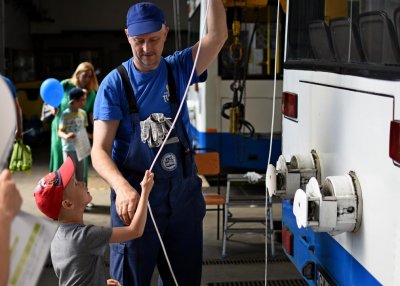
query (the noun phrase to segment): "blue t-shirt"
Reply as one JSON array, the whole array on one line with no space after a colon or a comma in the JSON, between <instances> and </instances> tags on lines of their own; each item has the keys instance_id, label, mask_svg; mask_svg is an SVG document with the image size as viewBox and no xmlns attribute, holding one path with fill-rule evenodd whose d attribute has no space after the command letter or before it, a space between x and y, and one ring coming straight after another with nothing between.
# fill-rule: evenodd
<instances>
[{"instance_id":1,"label":"blue t-shirt","mask_svg":"<svg viewBox=\"0 0 400 286\"><path fill-rule=\"evenodd\" d=\"M118 164L122 163L127 153L129 147L130 137L132 132L131 121L129 114L129 106L125 94L122 81L118 71L115 69L104 78L99 87L96 98L94 108L94 120L120 120L119 126L114 143L112 155L114 161ZM169 100L167 68L166 64L162 59L157 69L146 73L140 73L134 66L132 58L123 63L129 75L139 109L139 114L140 120L144 120L153 113L163 113L166 117L171 117L171 110ZM176 52L172 55L164 58L170 65L174 76L178 99L182 99L193 68L192 48L188 48L182 51ZM182 109L182 119L191 140L189 119L187 106L186 103ZM206 72L199 77L195 71L193 76L192 83L205 81L207 76Z\"/></svg>"},{"instance_id":2,"label":"blue t-shirt","mask_svg":"<svg viewBox=\"0 0 400 286\"><path fill-rule=\"evenodd\" d=\"M8 78L4 76L3 77L2 75L3 81L4 79L7 84L14 98L18 97L17 96L17 93L15 88L11 80Z\"/></svg>"}]
</instances>

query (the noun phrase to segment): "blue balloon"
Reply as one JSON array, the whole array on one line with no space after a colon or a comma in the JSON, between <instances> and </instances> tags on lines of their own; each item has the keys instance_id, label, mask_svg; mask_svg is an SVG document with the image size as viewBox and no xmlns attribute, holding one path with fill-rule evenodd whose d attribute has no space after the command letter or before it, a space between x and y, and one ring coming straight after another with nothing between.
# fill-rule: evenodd
<instances>
[{"instance_id":1,"label":"blue balloon","mask_svg":"<svg viewBox=\"0 0 400 286\"><path fill-rule=\"evenodd\" d=\"M53 78L49 78L49 79L44 80L40 87L40 93L41 97L45 103L54 107L55 108L57 108L60 104L62 100L64 94L64 90L61 84L58 80Z\"/></svg>"}]
</instances>

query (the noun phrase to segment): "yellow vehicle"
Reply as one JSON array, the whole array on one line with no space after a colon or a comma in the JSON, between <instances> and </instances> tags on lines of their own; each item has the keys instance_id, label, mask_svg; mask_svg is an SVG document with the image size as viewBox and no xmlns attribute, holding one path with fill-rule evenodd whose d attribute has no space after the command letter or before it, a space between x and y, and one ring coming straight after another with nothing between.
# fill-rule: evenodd
<instances>
[{"instance_id":1,"label":"yellow vehicle","mask_svg":"<svg viewBox=\"0 0 400 286\"><path fill-rule=\"evenodd\" d=\"M43 103L42 99L39 92L42 81L30 81L26 82L16 83L15 86L19 102L22 109L23 117L23 122L24 130L26 133L24 136L24 141L30 144L35 144L39 139L43 140L42 134L50 130L50 124L40 120Z\"/></svg>"}]
</instances>

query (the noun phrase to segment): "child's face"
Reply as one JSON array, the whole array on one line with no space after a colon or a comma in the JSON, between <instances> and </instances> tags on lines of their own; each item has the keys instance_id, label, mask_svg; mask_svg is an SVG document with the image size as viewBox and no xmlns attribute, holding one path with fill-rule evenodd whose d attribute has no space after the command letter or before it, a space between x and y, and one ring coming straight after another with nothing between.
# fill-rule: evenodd
<instances>
[{"instance_id":1,"label":"child's face","mask_svg":"<svg viewBox=\"0 0 400 286\"><path fill-rule=\"evenodd\" d=\"M71 178L70 182L69 182L64 191L64 199L69 199L72 203L78 207L86 207L86 205L92 201L92 197L90 193L83 182L79 182L74 179L76 178Z\"/></svg>"},{"instance_id":2,"label":"child's face","mask_svg":"<svg viewBox=\"0 0 400 286\"><path fill-rule=\"evenodd\" d=\"M83 109L85 107L87 98L87 95L86 94L84 95L81 97L80 97L78 101L79 102L78 106L79 104L79 108Z\"/></svg>"},{"instance_id":3,"label":"child's face","mask_svg":"<svg viewBox=\"0 0 400 286\"><path fill-rule=\"evenodd\" d=\"M71 107L73 107L75 109L79 109L77 108L84 109L84 108L86 104L87 96L86 94L82 96L79 99L75 100L74 99L71 103Z\"/></svg>"}]
</instances>

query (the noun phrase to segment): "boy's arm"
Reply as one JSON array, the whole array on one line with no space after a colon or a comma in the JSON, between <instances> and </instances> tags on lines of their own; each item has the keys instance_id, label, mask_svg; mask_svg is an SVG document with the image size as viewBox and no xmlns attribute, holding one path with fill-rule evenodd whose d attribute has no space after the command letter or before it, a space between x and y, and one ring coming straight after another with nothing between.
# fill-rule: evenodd
<instances>
[{"instance_id":1,"label":"boy's arm","mask_svg":"<svg viewBox=\"0 0 400 286\"><path fill-rule=\"evenodd\" d=\"M148 195L146 196L142 194L138 203L138 207L132 220L129 226L119 227L113 227L112 232L109 243L116 243L123 242L137 238L142 236L147 216L147 207Z\"/></svg>"},{"instance_id":2,"label":"boy's arm","mask_svg":"<svg viewBox=\"0 0 400 286\"><path fill-rule=\"evenodd\" d=\"M142 190L139 202L137 208L129 226L119 227L113 227L109 243L123 242L137 238L143 235L145 225L147 216L147 206L149 194L152 188L154 183L153 179L154 175L147 170L141 184Z\"/></svg>"},{"instance_id":3,"label":"boy's arm","mask_svg":"<svg viewBox=\"0 0 400 286\"><path fill-rule=\"evenodd\" d=\"M67 139L71 137L70 133L66 133L65 131L64 118L64 114L61 114L60 121L58 126L58 130L57 134L60 138Z\"/></svg>"},{"instance_id":4,"label":"boy's arm","mask_svg":"<svg viewBox=\"0 0 400 286\"><path fill-rule=\"evenodd\" d=\"M72 132L67 133L62 129L60 128L58 131L58 136L64 139L67 139L75 137L75 134Z\"/></svg>"},{"instance_id":5,"label":"boy's arm","mask_svg":"<svg viewBox=\"0 0 400 286\"><path fill-rule=\"evenodd\" d=\"M65 132L64 116L63 115L65 114L62 114L60 120L60 122L58 128L58 133L57 131L58 136L64 139L74 138L75 136L76 135L72 132Z\"/></svg>"},{"instance_id":6,"label":"boy's arm","mask_svg":"<svg viewBox=\"0 0 400 286\"><path fill-rule=\"evenodd\" d=\"M59 129L58 130L58 136L62 138L66 139L67 133L65 133L61 128Z\"/></svg>"}]
</instances>

